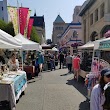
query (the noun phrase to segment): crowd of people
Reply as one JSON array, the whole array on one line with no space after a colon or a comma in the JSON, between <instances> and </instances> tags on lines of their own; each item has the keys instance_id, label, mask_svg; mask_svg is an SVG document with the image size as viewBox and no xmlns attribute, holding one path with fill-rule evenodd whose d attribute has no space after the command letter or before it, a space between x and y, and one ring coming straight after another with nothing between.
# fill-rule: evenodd
<instances>
[{"instance_id":1,"label":"crowd of people","mask_svg":"<svg viewBox=\"0 0 110 110\"><path fill-rule=\"evenodd\" d=\"M40 52L40 57L38 54L38 59L36 61L38 62L35 64L39 64L36 66L40 68L41 71L41 68L45 67L43 66L44 62L47 64L48 68L48 70L51 70L52 72L53 69L56 70L56 65L57 67L59 62L59 69L66 67L68 68L68 73L72 73L73 71L74 75L74 80L75 78L78 82L78 78L80 69L80 64L81 60L80 59L80 55L76 54L72 55L71 56L69 52L66 54L62 53L64 52L56 53L50 53L52 52L48 53L48 52L44 54L41 54ZM39 63L39 59L43 58L42 59L44 60L41 60L41 63ZM46 60L45 58L46 55Z\"/></svg>"},{"instance_id":2,"label":"crowd of people","mask_svg":"<svg viewBox=\"0 0 110 110\"><path fill-rule=\"evenodd\" d=\"M24 52L23 55L23 60L26 60L28 63L35 66L35 70L37 77L44 69L44 65L47 64L49 70L56 70L56 65L57 67L59 66L59 69L66 67L68 68L68 73L74 73L74 80L78 80L80 69L80 65L81 61L80 56L79 54L75 54L71 55L68 51L67 55L62 52L59 53L55 52L56 53L50 52L50 53L48 52L44 54L45 53L39 52L33 52L32 54L28 53L24 55ZM103 69L100 73L99 79L99 83L95 85L92 89L90 100L90 110L110 110L110 69ZM15 70L19 69L19 61L16 53L12 53L8 61L7 60L7 64L8 66L10 71L17 71ZM0 54L0 62L1 64L5 64L6 60L3 58L3 54ZM29 63L29 58L31 61L31 63ZM27 63L25 61L23 62ZM59 65L58 64L59 62Z\"/></svg>"}]
</instances>

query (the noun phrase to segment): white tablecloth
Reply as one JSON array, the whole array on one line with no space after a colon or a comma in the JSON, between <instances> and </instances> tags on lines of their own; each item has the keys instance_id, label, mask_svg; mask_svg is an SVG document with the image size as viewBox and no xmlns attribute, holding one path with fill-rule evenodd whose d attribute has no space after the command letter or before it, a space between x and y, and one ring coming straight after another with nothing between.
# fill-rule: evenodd
<instances>
[{"instance_id":1,"label":"white tablecloth","mask_svg":"<svg viewBox=\"0 0 110 110\"><path fill-rule=\"evenodd\" d=\"M15 95L15 91L14 88L15 90L14 86L14 82L10 83L3 83L1 80L0 85L0 101L5 101L5 100L10 102L11 106L11 109L14 110L15 110L16 104L16 100L18 100L21 94L25 89L27 86L27 81L20 90L17 95ZM22 74L20 75L25 74L26 76L26 72L24 71L19 71L17 72L11 72L8 74L20 74L18 75Z\"/></svg>"}]
</instances>

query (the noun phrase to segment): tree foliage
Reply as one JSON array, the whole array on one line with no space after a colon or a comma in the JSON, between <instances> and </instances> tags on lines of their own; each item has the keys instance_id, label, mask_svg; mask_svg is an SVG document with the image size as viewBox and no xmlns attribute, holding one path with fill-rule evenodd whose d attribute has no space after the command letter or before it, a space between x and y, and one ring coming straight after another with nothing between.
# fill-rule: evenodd
<instances>
[{"instance_id":1,"label":"tree foliage","mask_svg":"<svg viewBox=\"0 0 110 110\"><path fill-rule=\"evenodd\" d=\"M9 34L13 36L15 36L14 30L12 22L6 23L2 20L0 20L0 29L1 29ZM39 43L40 41L40 39L36 30L35 27L32 27L31 36L32 37L30 37L32 41Z\"/></svg>"},{"instance_id":2,"label":"tree foliage","mask_svg":"<svg viewBox=\"0 0 110 110\"><path fill-rule=\"evenodd\" d=\"M15 36L14 30L12 22L7 23L2 20L0 20L0 29L1 29L9 34L13 36Z\"/></svg>"},{"instance_id":3,"label":"tree foliage","mask_svg":"<svg viewBox=\"0 0 110 110\"><path fill-rule=\"evenodd\" d=\"M0 29L4 30L5 32L5 28L7 24L2 20L0 18Z\"/></svg>"},{"instance_id":4,"label":"tree foliage","mask_svg":"<svg viewBox=\"0 0 110 110\"><path fill-rule=\"evenodd\" d=\"M5 33L6 32L11 35L14 36L15 36L14 30L12 22L10 22L6 25L5 29Z\"/></svg>"},{"instance_id":5,"label":"tree foliage","mask_svg":"<svg viewBox=\"0 0 110 110\"><path fill-rule=\"evenodd\" d=\"M35 42L39 43L40 41L40 39L36 30L35 27L32 27L32 29L30 39Z\"/></svg>"}]
</instances>

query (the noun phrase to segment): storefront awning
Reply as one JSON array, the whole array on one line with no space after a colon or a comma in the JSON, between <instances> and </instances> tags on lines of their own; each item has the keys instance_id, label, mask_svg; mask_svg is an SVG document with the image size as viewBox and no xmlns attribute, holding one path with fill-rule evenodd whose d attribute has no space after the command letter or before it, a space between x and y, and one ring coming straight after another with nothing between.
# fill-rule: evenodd
<instances>
[{"instance_id":1,"label":"storefront awning","mask_svg":"<svg viewBox=\"0 0 110 110\"><path fill-rule=\"evenodd\" d=\"M94 45L94 42L90 41L85 44L81 46L78 46L78 49L93 49Z\"/></svg>"}]
</instances>

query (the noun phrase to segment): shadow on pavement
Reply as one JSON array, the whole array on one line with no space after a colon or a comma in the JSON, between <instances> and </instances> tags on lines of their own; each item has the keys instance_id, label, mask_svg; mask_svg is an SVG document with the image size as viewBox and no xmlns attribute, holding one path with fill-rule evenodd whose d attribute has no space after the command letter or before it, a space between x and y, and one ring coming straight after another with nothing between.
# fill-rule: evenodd
<instances>
[{"instance_id":1,"label":"shadow on pavement","mask_svg":"<svg viewBox=\"0 0 110 110\"><path fill-rule=\"evenodd\" d=\"M88 99L85 101L80 103L79 108L79 110L90 110L90 104Z\"/></svg>"},{"instance_id":2,"label":"shadow on pavement","mask_svg":"<svg viewBox=\"0 0 110 110\"><path fill-rule=\"evenodd\" d=\"M67 84L66 82L67 85L71 85L75 87L80 93L86 97L87 95L87 90L84 84L84 79L81 77L79 77L79 81L77 82L76 80L72 79L67 80ZM89 102L88 98L86 101L80 103L79 108L79 110L90 110Z\"/></svg>"},{"instance_id":3,"label":"shadow on pavement","mask_svg":"<svg viewBox=\"0 0 110 110\"><path fill-rule=\"evenodd\" d=\"M30 81L28 82L26 83L28 84L33 83L37 81Z\"/></svg>"},{"instance_id":4,"label":"shadow on pavement","mask_svg":"<svg viewBox=\"0 0 110 110\"><path fill-rule=\"evenodd\" d=\"M60 75L61 76L66 76L71 74L73 73L68 73Z\"/></svg>"}]
</instances>

